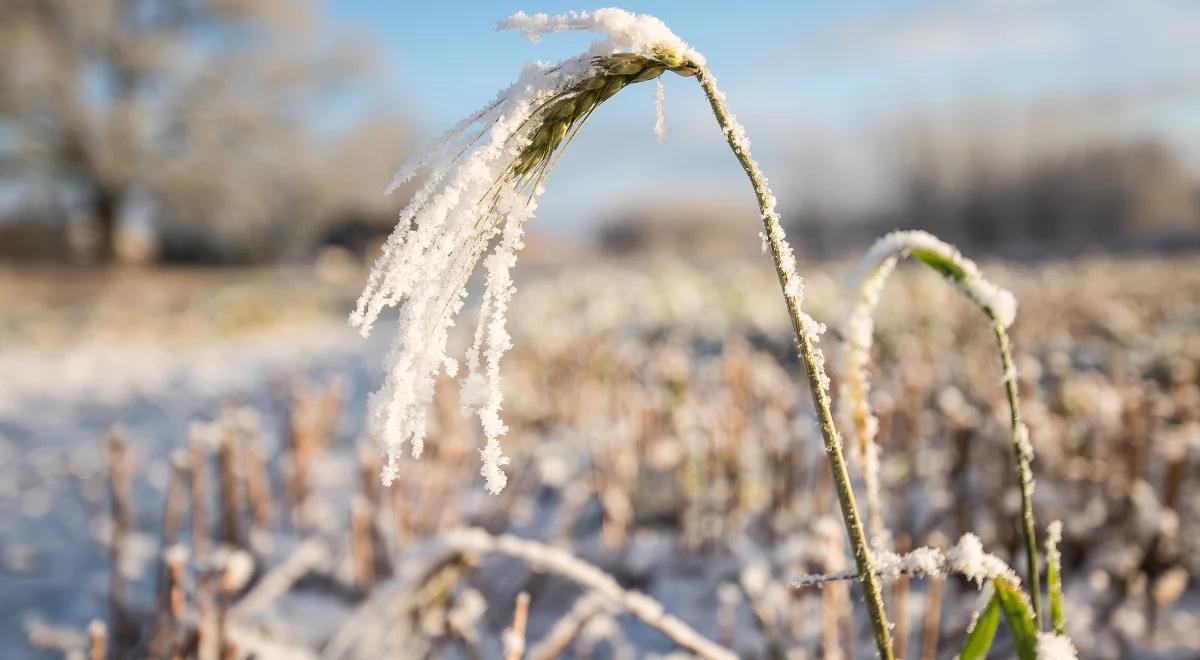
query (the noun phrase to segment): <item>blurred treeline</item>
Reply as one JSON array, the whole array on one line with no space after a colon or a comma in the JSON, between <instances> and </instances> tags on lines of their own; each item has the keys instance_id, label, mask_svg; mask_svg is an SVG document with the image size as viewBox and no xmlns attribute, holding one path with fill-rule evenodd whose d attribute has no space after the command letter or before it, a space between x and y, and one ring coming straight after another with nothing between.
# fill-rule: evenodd
<instances>
[{"instance_id":1,"label":"blurred treeline","mask_svg":"<svg viewBox=\"0 0 1200 660\"><path fill-rule=\"evenodd\" d=\"M989 254L1021 260L1071 256L1087 250L1169 252L1200 249L1200 179L1183 164L1179 150L1157 138L1113 131L1102 135L1068 136L1070 128L1054 127L1032 139L1015 145L1003 129L964 126L953 121L931 123L908 117L881 130L877 150L892 188L882 203L857 210L820 203L802 178L825 165L819 158L808 160L800 153L790 189L781 188L784 216L800 250L813 257L857 255L875 239L897 228L925 229L975 254ZM716 259L757 251L757 243L748 240L744 228L754 221L746 208L710 201L676 200L629 208L610 217L596 232L597 243L607 252L618 254L665 252ZM745 216L745 222L730 222L730 216Z\"/></svg>"},{"instance_id":2,"label":"blurred treeline","mask_svg":"<svg viewBox=\"0 0 1200 660\"><path fill-rule=\"evenodd\" d=\"M895 228L922 228L975 253L994 253L1018 259L1074 254L1087 249L1160 251L1200 248L1200 178L1185 166L1183 152L1160 137L1128 129L1105 113L1078 106L1045 117L1032 110L1025 116L1004 120L936 120L918 115L906 117L883 130L879 149L895 189L883 208L854 214L805 210L795 214L807 249L827 252L864 244Z\"/></svg>"},{"instance_id":3,"label":"blurred treeline","mask_svg":"<svg viewBox=\"0 0 1200 660\"><path fill-rule=\"evenodd\" d=\"M403 199L381 195L390 173L414 146L403 111L383 94L394 86L362 37L335 36L310 0L3 0L0 4L0 259L107 262L115 260L240 263L311 259L332 243L362 255L388 230ZM795 153L791 187L781 186L785 215L804 238L797 245L812 254L857 250L884 232L901 227L926 229L977 254L990 252L1025 258L1073 253L1086 248L1178 249L1200 246L1200 180L1182 162L1176 145L1117 127L1100 99L1075 104L1066 111L993 124L978 118L904 115L878 133L873 150L890 192L875 206L814 204L804 187L829 163L809 153ZM600 247L621 252L666 248L691 254L725 255L747 246L742 223L728 221L736 205L669 201L635 207L599 228Z\"/></svg>"},{"instance_id":4,"label":"blurred treeline","mask_svg":"<svg viewBox=\"0 0 1200 660\"><path fill-rule=\"evenodd\" d=\"M0 3L0 256L10 258L99 261L156 259L191 262L254 262L308 257L321 242L352 242L390 224L389 201L380 192L391 169L409 146L402 114L380 94L384 72L368 46L348 36L331 38L313 5L301 0L6 0Z\"/></svg>"}]
</instances>

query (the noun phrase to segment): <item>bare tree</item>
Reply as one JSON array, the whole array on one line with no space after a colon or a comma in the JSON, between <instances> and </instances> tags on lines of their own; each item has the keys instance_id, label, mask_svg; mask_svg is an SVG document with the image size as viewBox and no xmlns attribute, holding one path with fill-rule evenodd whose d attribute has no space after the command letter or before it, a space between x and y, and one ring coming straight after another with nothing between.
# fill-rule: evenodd
<instances>
[{"instance_id":1,"label":"bare tree","mask_svg":"<svg viewBox=\"0 0 1200 660\"><path fill-rule=\"evenodd\" d=\"M359 42L322 43L312 6L301 0L6 0L0 4L0 183L75 210L89 219L95 235L96 258L108 262L117 256L117 236L122 217L135 210L151 218L160 234L174 233L215 243L255 238L278 253L311 234L317 222L356 200L346 198L359 192L331 174L346 167L332 158L361 156L362 140L344 141L327 119L350 113L352 95L364 91L371 60ZM384 126L371 147L398 149L403 137L393 123Z\"/></svg>"}]
</instances>

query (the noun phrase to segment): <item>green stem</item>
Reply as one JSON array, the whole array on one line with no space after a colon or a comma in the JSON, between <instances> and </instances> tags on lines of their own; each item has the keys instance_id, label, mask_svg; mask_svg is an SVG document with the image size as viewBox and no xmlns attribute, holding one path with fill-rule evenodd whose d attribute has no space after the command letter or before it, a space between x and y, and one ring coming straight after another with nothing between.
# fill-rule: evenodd
<instances>
[{"instance_id":1,"label":"green stem","mask_svg":"<svg viewBox=\"0 0 1200 660\"><path fill-rule=\"evenodd\" d=\"M1020 489L1022 500L1022 522L1028 566L1029 591L1034 612L1036 630L1042 630L1041 595L1038 555L1035 532L1035 524L1031 499L1032 479L1028 455L1023 446L1028 441L1021 438L1023 434L1015 367L1012 360L1007 333L1002 323L993 318L993 327L999 350L1010 414L1011 429L1014 455L1017 462Z\"/></svg>"},{"instance_id":2,"label":"green stem","mask_svg":"<svg viewBox=\"0 0 1200 660\"><path fill-rule=\"evenodd\" d=\"M822 361L818 359L815 346L816 338L809 330L800 307L798 282L790 282L794 275L785 260L791 257L782 237L779 220L764 177L736 133L721 93L707 69L689 62L711 106L713 112L726 137L728 144L749 178L754 190L762 216L766 238L778 275L802 361L805 367L844 521L852 548L880 656L885 660L894 660L893 644L878 581L851 485L839 437L834 425L828 394L823 383L826 378Z\"/></svg>"}]
</instances>

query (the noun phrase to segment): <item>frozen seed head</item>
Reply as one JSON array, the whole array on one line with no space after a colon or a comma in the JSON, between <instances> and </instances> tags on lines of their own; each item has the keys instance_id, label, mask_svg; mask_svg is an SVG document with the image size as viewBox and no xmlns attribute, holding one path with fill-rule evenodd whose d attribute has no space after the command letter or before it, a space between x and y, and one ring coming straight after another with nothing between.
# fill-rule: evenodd
<instances>
[{"instance_id":1,"label":"frozen seed head","mask_svg":"<svg viewBox=\"0 0 1200 660\"><path fill-rule=\"evenodd\" d=\"M630 85L655 79L668 71L685 76L695 75L704 60L656 18L606 8L595 12L558 16L515 14L498 26L503 29L518 29L531 38L562 30L590 30L606 35L583 53L553 65L528 64L518 80L478 111L457 124L419 157L407 162L393 180L392 188L426 170L425 182L402 211L395 229L384 246L349 321L366 336L385 307L399 307L396 340L388 356L384 385L371 396L369 425L385 459L380 478L388 485L398 476L398 460L406 447L415 459L422 453L428 413L439 371L460 379L464 412L478 416L485 439L481 472L491 493L499 492L508 481L501 468L509 462L498 441L508 430L501 417L500 360L512 343L506 328L507 311L515 288L510 274L523 243L524 225L534 214L544 181L562 153L599 105ZM449 330L465 303L467 281L481 263L486 275L474 339L462 363L446 354Z\"/></svg>"},{"instance_id":2,"label":"frozen seed head","mask_svg":"<svg viewBox=\"0 0 1200 660\"><path fill-rule=\"evenodd\" d=\"M656 79L669 70L684 76L694 75L694 65L682 62L673 66L668 60L655 54L648 55L622 52L591 58L592 74L551 98L539 111L539 122L533 130L530 142L513 163L507 178L525 190L532 181L539 183L553 164L553 157L560 147L566 146L596 107L629 85Z\"/></svg>"}]
</instances>

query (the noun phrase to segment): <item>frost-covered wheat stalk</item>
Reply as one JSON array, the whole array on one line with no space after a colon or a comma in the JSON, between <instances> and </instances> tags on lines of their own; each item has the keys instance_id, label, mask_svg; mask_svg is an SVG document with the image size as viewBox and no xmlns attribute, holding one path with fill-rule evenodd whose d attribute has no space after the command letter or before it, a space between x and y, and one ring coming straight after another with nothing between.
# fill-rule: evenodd
<instances>
[{"instance_id":1,"label":"frost-covered wheat stalk","mask_svg":"<svg viewBox=\"0 0 1200 660\"><path fill-rule=\"evenodd\" d=\"M1034 613L1040 622L1040 584L1031 497L1032 481L1029 465L1033 454L1026 427L1021 421L1015 371L1006 330L1015 320L1017 305L1012 294L985 279L976 264L950 245L923 231L898 231L890 233L877 241L863 258L860 270L856 303L845 325L845 347L843 357L842 411L855 428L856 440L874 545L887 549L890 544L890 535L882 518L880 498L878 447L874 440L879 426L868 404L869 385L867 373L874 332L873 314L885 283L900 258L911 256L936 270L952 281L969 298L980 307L991 322L999 349L1010 414L1011 436L1022 500L1022 520Z\"/></svg>"},{"instance_id":2,"label":"frost-covered wheat stalk","mask_svg":"<svg viewBox=\"0 0 1200 660\"><path fill-rule=\"evenodd\" d=\"M414 164L430 168L430 179L407 206L372 273L351 321L365 333L384 307L401 304L398 338L389 358L385 385L372 399L372 421L388 459L382 476L386 483L396 476L398 455L406 443L419 456L425 432L426 412L439 369L455 375L459 365L445 354L448 330L462 306L466 280L483 257L488 276L473 345L467 354L463 391L463 406L479 415L486 438L482 472L492 493L505 487L504 458L497 439L507 431L500 417L499 359L510 344L504 317L513 289L510 272L521 244L523 225L533 214L542 181L561 152L597 106L629 84L657 78L667 70L697 78L730 147L752 183L763 222L763 244L771 253L807 376L879 652L887 660L895 657L877 578L832 415L823 354L817 344L824 327L801 310L803 286L776 210L776 201L751 154L745 131L730 112L703 58L655 18L612 9L558 16L515 14L498 27L518 30L534 41L544 33L587 29L607 36L583 54L553 66L530 65L518 81L477 114L463 121ZM395 179L405 181L412 173L405 169Z\"/></svg>"},{"instance_id":3,"label":"frost-covered wheat stalk","mask_svg":"<svg viewBox=\"0 0 1200 660\"><path fill-rule=\"evenodd\" d=\"M508 462L498 441L508 430L501 417L500 359L510 345L505 316L514 290L511 272L522 244L524 225L534 214L543 181L561 153L597 106L630 84L655 79L668 70L691 76L693 65L704 60L658 20L613 9L555 17L518 13L500 24L501 29L518 29L534 40L543 32L589 29L606 35L582 54L553 65L529 64L516 82L486 106L451 129L424 154L404 166L394 179L391 190L413 177L421 169L428 169L428 178L401 213L350 319L365 336L385 307L400 307L396 340L388 358L384 385L371 399L371 425L387 459L381 478L389 484L398 473L397 460L406 444L415 458L422 452L429 406L438 372L459 376L459 362L446 354L449 330L464 304L467 281L481 261L487 276L473 344L466 354L461 384L464 411L478 415L485 437L481 469L489 492L499 492L507 483L502 467Z\"/></svg>"},{"instance_id":4,"label":"frost-covered wheat stalk","mask_svg":"<svg viewBox=\"0 0 1200 660\"><path fill-rule=\"evenodd\" d=\"M750 153L750 142L743 128L726 106L724 94L717 88L715 77L701 65L696 66L696 76L731 149L746 173L755 192L764 228L761 236L765 250L771 254L808 381L847 532L850 542L879 653L886 660L894 657L893 645L878 579L851 485L839 435L835 427L829 397L829 383L823 354L817 343L826 328L802 310L803 281L797 272L793 250L787 242L776 208L776 199L758 165Z\"/></svg>"}]
</instances>

